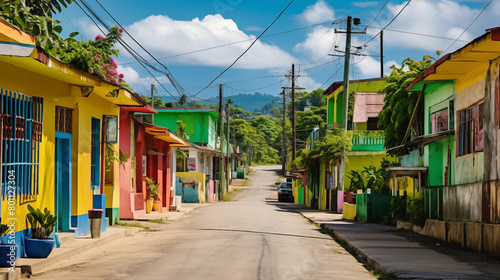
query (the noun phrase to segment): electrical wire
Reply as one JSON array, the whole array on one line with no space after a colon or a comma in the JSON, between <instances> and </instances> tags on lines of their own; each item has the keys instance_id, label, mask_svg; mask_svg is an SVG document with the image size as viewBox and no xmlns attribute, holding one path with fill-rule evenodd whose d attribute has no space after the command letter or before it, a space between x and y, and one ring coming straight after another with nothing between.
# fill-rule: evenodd
<instances>
[{"instance_id":1,"label":"electrical wire","mask_svg":"<svg viewBox=\"0 0 500 280\"><path fill-rule=\"evenodd\" d=\"M389 0L387 0L377 14L373 19L370 24L369 24L366 26L371 26L375 21L386 6L388 4Z\"/></svg>"},{"instance_id":2,"label":"electrical wire","mask_svg":"<svg viewBox=\"0 0 500 280\"><path fill-rule=\"evenodd\" d=\"M225 69L215 78L205 87L194 95L195 97L211 85L235 64L242 57L247 53L250 49L265 33L281 16L288 8L294 1L295 0L291 0L288 5L284 8L272 23L259 35L243 53L238 57L237 57L235 61Z\"/></svg>"},{"instance_id":3,"label":"electrical wire","mask_svg":"<svg viewBox=\"0 0 500 280\"><path fill-rule=\"evenodd\" d=\"M468 25L466 29L463 30L463 31L457 38L443 53L447 53L447 52L460 38L474 23L481 15L485 10L492 2L494 0L490 0L484 7L472 22Z\"/></svg>"},{"instance_id":4,"label":"electrical wire","mask_svg":"<svg viewBox=\"0 0 500 280\"><path fill-rule=\"evenodd\" d=\"M409 0L401 9L395 16L386 26L382 28L380 32L379 32L369 40L364 44L368 44L369 43L379 35L380 35L380 33L388 27L403 11L411 2L413 0Z\"/></svg>"}]
</instances>

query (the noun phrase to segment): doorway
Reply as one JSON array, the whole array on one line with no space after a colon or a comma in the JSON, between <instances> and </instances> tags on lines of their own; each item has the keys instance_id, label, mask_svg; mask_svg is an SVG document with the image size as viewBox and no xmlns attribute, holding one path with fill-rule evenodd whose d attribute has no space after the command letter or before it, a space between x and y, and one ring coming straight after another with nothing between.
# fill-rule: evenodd
<instances>
[{"instance_id":1,"label":"doorway","mask_svg":"<svg viewBox=\"0 0 500 280\"><path fill-rule=\"evenodd\" d=\"M58 232L66 232L71 231L71 190L72 186L71 181L71 173L72 167L71 160L72 156L71 154L72 138L71 134L56 132L55 163L55 214L57 217L56 227Z\"/></svg>"}]
</instances>

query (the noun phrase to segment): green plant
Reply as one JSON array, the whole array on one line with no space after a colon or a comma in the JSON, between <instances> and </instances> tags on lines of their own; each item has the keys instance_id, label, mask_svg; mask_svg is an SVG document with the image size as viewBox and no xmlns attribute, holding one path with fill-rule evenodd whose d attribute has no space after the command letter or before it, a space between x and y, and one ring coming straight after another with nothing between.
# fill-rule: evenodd
<instances>
[{"instance_id":1,"label":"green plant","mask_svg":"<svg viewBox=\"0 0 500 280\"><path fill-rule=\"evenodd\" d=\"M0 219L0 231L1 245L5 245L5 243L4 239L7 234L9 231L9 226L5 224L1 224L1 217Z\"/></svg>"},{"instance_id":2,"label":"green plant","mask_svg":"<svg viewBox=\"0 0 500 280\"><path fill-rule=\"evenodd\" d=\"M157 185L154 180L148 177L146 177L146 180L147 188L149 192L149 199L158 200L159 194L159 182Z\"/></svg>"},{"instance_id":3,"label":"green plant","mask_svg":"<svg viewBox=\"0 0 500 280\"><path fill-rule=\"evenodd\" d=\"M403 220L406 216L406 212L407 204L405 196L404 198L397 196L393 196L391 200L391 213L392 217L397 218L403 218Z\"/></svg>"},{"instance_id":4,"label":"green plant","mask_svg":"<svg viewBox=\"0 0 500 280\"><path fill-rule=\"evenodd\" d=\"M66 8L67 4L71 4L73 0L42 0L32 1L6 0L0 0L0 17L13 25L34 35L36 40L36 44L46 51L48 51L53 48L57 48L64 45L63 40L58 36L62 31L62 27L58 24L61 22L52 18L57 12L62 12L62 6ZM74 32L69 36L75 36L79 33Z\"/></svg>"},{"instance_id":5,"label":"green plant","mask_svg":"<svg viewBox=\"0 0 500 280\"><path fill-rule=\"evenodd\" d=\"M125 165L123 164L127 162L129 157L128 154L123 153L120 149L119 151L119 155L117 159L116 159L119 163L119 164L125 168Z\"/></svg>"},{"instance_id":6,"label":"green plant","mask_svg":"<svg viewBox=\"0 0 500 280\"><path fill-rule=\"evenodd\" d=\"M49 237L52 232L57 220L57 217L52 215L46 207L43 212L39 209L34 209L29 203L27 207L29 212L26 217L27 221L30 225L31 231L31 238L36 239L45 239Z\"/></svg>"},{"instance_id":7,"label":"green plant","mask_svg":"<svg viewBox=\"0 0 500 280\"><path fill-rule=\"evenodd\" d=\"M384 170L380 168L378 170L375 166L371 165L367 167L364 167L364 169L362 173L367 179L367 183L366 187L369 188L376 188L381 189L388 183L385 181L384 174Z\"/></svg>"},{"instance_id":8,"label":"green plant","mask_svg":"<svg viewBox=\"0 0 500 280\"><path fill-rule=\"evenodd\" d=\"M365 189L364 180L363 182L363 177L361 174L361 172L353 170L349 170L348 173L348 177L350 180L350 184L348 190L353 191L360 189L363 190Z\"/></svg>"},{"instance_id":9,"label":"green plant","mask_svg":"<svg viewBox=\"0 0 500 280\"><path fill-rule=\"evenodd\" d=\"M415 198L409 200L407 211L407 221L413 224L420 226L425 226L426 216L424 205L424 202L422 198Z\"/></svg>"}]
</instances>

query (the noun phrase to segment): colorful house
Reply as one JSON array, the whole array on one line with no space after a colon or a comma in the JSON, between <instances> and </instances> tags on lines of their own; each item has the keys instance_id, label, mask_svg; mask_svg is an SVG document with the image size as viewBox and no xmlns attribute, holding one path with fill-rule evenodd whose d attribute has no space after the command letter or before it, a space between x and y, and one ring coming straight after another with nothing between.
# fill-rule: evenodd
<instances>
[{"instance_id":1,"label":"colorful house","mask_svg":"<svg viewBox=\"0 0 500 280\"><path fill-rule=\"evenodd\" d=\"M16 242L18 246L18 256L22 256L24 239L28 234L25 221L28 203L35 208L47 208L58 217L56 232L65 231L75 232L75 237L89 233L88 210L95 208L101 209L109 214L102 224L102 230L106 229L106 221L114 219L119 207L119 165L117 161L106 162L106 145L111 147L108 151L117 155L119 142L118 131L118 117L120 113L120 106L143 106L143 100L119 85L108 83L96 77L73 68L46 54L35 46L35 38L0 20L0 75L2 127L2 190L1 213L2 221L12 218L16 219ZM11 184L15 184L15 188L9 189ZM12 202L15 208L12 212Z\"/></svg>"},{"instance_id":2,"label":"colorful house","mask_svg":"<svg viewBox=\"0 0 500 280\"><path fill-rule=\"evenodd\" d=\"M371 165L380 168L380 162L386 157L384 137L384 132L377 129L378 115L383 106L385 94L378 93L386 84L385 78L373 78L375 79L353 80L349 82L350 95L354 96L352 126L352 131L348 131L353 143L352 150L347 155L347 159L346 163L338 162L333 164L333 166L323 166L327 175L325 180L328 185L323 192L325 197L328 191L332 190L331 196L330 209L342 212L344 200L344 189L350 185L350 180L347 175L351 170L360 171ZM324 93L327 97L328 110L327 113L327 129L341 128L345 127L344 94L343 82L339 81L332 84Z\"/></svg>"},{"instance_id":3,"label":"colorful house","mask_svg":"<svg viewBox=\"0 0 500 280\"><path fill-rule=\"evenodd\" d=\"M134 113L156 113L150 106L122 106L120 112L120 150L129 156L128 160L121 165L120 172L120 219L135 219L146 214L146 200L149 195L146 184L146 178L152 178L156 184L159 184L159 196L160 206L157 212L169 211L170 206L174 203L176 169L175 171L176 162L175 149L179 147L188 147L190 144L176 136L167 128L144 123L134 118Z\"/></svg>"},{"instance_id":4,"label":"colorful house","mask_svg":"<svg viewBox=\"0 0 500 280\"><path fill-rule=\"evenodd\" d=\"M154 124L160 126L165 127L174 132L177 128L177 121L180 120L186 125L186 133L189 137L189 141L200 146L205 146L216 150L217 137L218 133L217 134L218 113L216 109L206 108L154 108L158 112L154 117Z\"/></svg>"},{"instance_id":5,"label":"colorful house","mask_svg":"<svg viewBox=\"0 0 500 280\"><path fill-rule=\"evenodd\" d=\"M498 152L499 143L500 107L500 28L493 28L460 49L444 56L416 78L408 88L415 91L420 91L424 98L424 123L425 133L416 137L402 147L407 150L423 150L423 155L413 151L406 155L403 163L409 166L427 167L429 171L422 181L422 187L432 190L427 192L424 197L428 217L436 220L427 220L426 228L431 226L437 230L424 231L424 233L446 241L455 243L471 249L500 255L500 167L500 160ZM437 201L441 206L433 205Z\"/></svg>"}]
</instances>

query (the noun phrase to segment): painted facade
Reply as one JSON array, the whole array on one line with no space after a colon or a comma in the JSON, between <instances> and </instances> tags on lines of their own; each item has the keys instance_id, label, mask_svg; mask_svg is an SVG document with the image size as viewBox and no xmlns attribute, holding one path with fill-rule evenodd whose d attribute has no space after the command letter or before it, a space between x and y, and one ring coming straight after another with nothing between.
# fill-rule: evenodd
<instances>
[{"instance_id":1,"label":"painted facade","mask_svg":"<svg viewBox=\"0 0 500 280\"><path fill-rule=\"evenodd\" d=\"M25 227L25 220L28 203L37 208L47 208L59 218L56 232L67 231L75 232L75 237L89 233L88 209L98 208L108 212L109 218L114 219L114 214L119 207L119 163L113 162L109 170L105 171L105 140L117 130L109 130L111 134L106 134L106 124L111 125L114 117L118 117L121 105L141 106L141 99L120 86L108 83L86 73L74 69L47 55L35 48L34 38L0 20L0 83L2 102L2 121L3 127L2 150L2 182L3 190L7 190L7 174L14 174L16 179L15 211L10 213L6 194L1 198L1 216L3 221L12 215L17 218L16 233L18 248L18 256L22 256L23 239L28 233ZM14 57L9 54L13 45L31 49L31 53L14 50ZM33 140L23 149L21 145L10 145L16 142L27 143L27 139ZM106 228L108 217L104 217L101 230ZM20 168L26 163L30 163L31 170ZM111 184L106 184L105 175L111 178ZM33 151L31 159L28 151Z\"/></svg>"},{"instance_id":2,"label":"painted facade","mask_svg":"<svg viewBox=\"0 0 500 280\"><path fill-rule=\"evenodd\" d=\"M190 142L194 143L214 149L216 148L218 114L216 109L202 108L156 108L157 113L154 117L154 124L167 128L174 132L177 128L177 121L180 120L186 125L186 133L189 137Z\"/></svg>"},{"instance_id":3,"label":"painted facade","mask_svg":"<svg viewBox=\"0 0 500 280\"><path fill-rule=\"evenodd\" d=\"M417 161L415 151L405 157L414 158L405 162L429 167L429 171L423 185L428 187L441 189L435 195L442 200L442 214L439 218L449 223L448 240L476 250L481 250L500 255L500 237L491 236L488 230L500 227L500 190L498 182L500 181L499 135L500 115L499 111L500 101L499 77L500 69L500 28L494 28L489 30L483 35L453 53L447 54L416 78L408 89L424 93L425 108L424 119L425 134L422 138L428 138L426 142L420 143L424 148L424 155ZM453 234L451 229L456 226L464 227L464 233L461 237ZM465 236L480 236L474 240L465 240ZM437 117L447 118L447 122L439 122ZM438 131L445 126L448 133ZM415 145L415 140L405 145ZM433 140L428 134L434 133Z\"/></svg>"},{"instance_id":4,"label":"painted facade","mask_svg":"<svg viewBox=\"0 0 500 280\"><path fill-rule=\"evenodd\" d=\"M130 156L128 160L122 164L120 171L120 218L125 219L134 219L143 216L146 212L146 200L149 196L146 184L146 177L153 179L155 183L159 184L159 197L160 205L158 212L168 211L174 201L175 191L175 153L171 150L180 147L186 147L190 144L179 138L166 128L143 123L134 118L134 113L139 112L147 112L154 113L153 109L149 107L122 107L120 113L120 138L122 139L120 143L120 150Z\"/></svg>"},{"instance_id":5,"label":"painted facade","mask_svg":"<svg viewBox=\"0 0 500 280\"><path fill-rule=\"evenodd\" d=\"M347 155L347 159L345 163L338 161L330 166L325 166L323 173L324 183L325 187L319 191L320 197L323 196L321 206L325 205L325 209L335 210L342 213L344 201L344 193L345 187L350 185L350 180L347 175L350 170L362 171L366 167L372 165L376 167L380 167L380 163L383 159L387 158L385 150L384 136L383 131L377 131L378 114L381 110L383 106L383 99L385 95L378 92L387 84L385 78L374 78L376 79L354 80L349 82L350 95L354 95L353 122L353 130L347 133L351 137L353 144L352 150ZM327 97L328 112L327 119L327 129L344 128L344 119L343 82L334 82L324 93ZM331 193L330 195L328 185L330 185Z\"/></svg>"}]
</instances>

